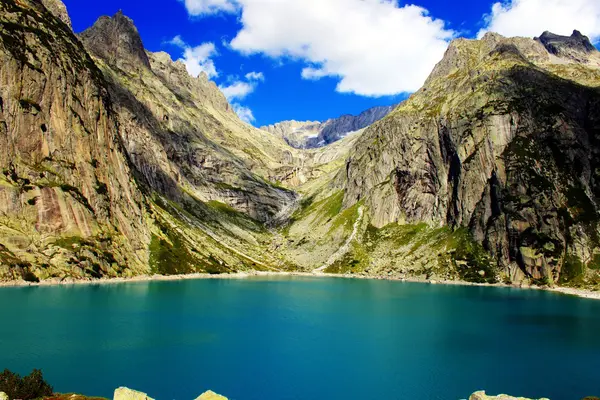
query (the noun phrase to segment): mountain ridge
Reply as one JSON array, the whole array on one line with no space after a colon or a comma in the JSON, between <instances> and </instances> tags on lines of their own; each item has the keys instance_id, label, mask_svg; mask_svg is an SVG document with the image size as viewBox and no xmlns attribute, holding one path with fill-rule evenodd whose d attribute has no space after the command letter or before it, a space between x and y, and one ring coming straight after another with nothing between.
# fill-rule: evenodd
<instances>
[{"instance_id":1,"label":"mountain ridge","mask_svg":"<svg viewBox=\"0 0 600 400\"><path fill-rule=\"evenodd\" d=\"M290 146L301 149L306 149L322 147L335 142L346 136L359 131L363 129L386 116L393 110L395 106L377 106L368 109L356 115L346 114L336 118L332 118L323 122L313 121L284 121L270 125L258 128L267 131L284 139Z\"/></svg>"},{"instance_id":2,"label":"mountain ridge","mask_svg":"<svg viewBox=\"0 0 600 400\"><path fill-rule=\"evenodd\" d=\"M165 53L147 52L132 20L121 14L102 18L76 38L58 6L56 18L35 0L1 0L0 35L0 120L9 154L0 160L2 211L0 222L0 279L81 279L149 274L222 273L252 270L312 271L325 265L325 271L395 278L409 277L487 282L521 282L597 287L600 255L598 221L600 153L600 58L579 32L568 38L545 33L538 40L487 34L480 40L455 39L421 89L400 105L331 123L310 125L320 142L328 134L333 142L321 148L297 149L288 144L282 134L269 132L242 123L216 85L204 75L195 78ZM353 135L343 131L367 124Z\"/></svg>"}]
</instances>

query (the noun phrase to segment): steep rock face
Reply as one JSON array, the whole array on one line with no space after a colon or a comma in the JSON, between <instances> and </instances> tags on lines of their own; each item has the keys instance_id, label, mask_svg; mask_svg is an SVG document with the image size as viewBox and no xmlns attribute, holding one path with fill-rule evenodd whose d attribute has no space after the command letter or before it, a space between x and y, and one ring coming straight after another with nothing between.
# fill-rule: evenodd
<instances>
[{"instance_id":1,"label":"steep rock face","mask_svg":"<svg viewBox=\"0 0 600 400\"><path fill-rule=\"evenodd\" d=\"M81 33L80 37L86 44L91 52L106 60L109 64L118 67L124 67L123 63L131 66L142 66L150 69L150 63L145 51L143 44L136 27L131 20L120 11L111 18L106 16L102 17L90 28Z\"/></svg>"},{"instance_id":2,"label":"steep rock face","mask_svg":"<svg viewBox=\"0 0 600 400\"><path fill-rule=\"evenodd\" d=\"M367 127L387 116L394 108L394 106L382 106L369 109L361 113L357 116L347 115L327 121L323 124L322 129L318 137L310 139L307 144L307 148L319 147L327 145L340 139L349 133L354 132Z\"/></svg>"},{"instance_id":3,"label":"steep rock face","mask_svg":"<svg viewBox=\"0 0 600 400\"><path fill-rule=\"evenodd\" d=\"M70 28L72 28L71 20L68 14L67 9L63 2L60 0L42 0L42 2L47 9L55 16L61 20Z\"/></svg>"},{"instance_id":4,"label":"steep rock face","mask_svg":"<svg viewBox=\"0 0 600 400\"><path fill-rule=\"evenodd\" d=\"M361 201L367 206L371 222L379 228L394 222L411 224L425 222L432 226L466 227L494 258L503 272L514 280L529 278L555 282L575 275L579 275L584 264L595 265L598 242L598 199L597 168L600 161L600 80L597 68L555 61L540 42L523 38L506 39L496 34L488 34L481 41L457 40L451 43L445 57L434 70L423 88L386 118L370 127L359 140L337 182L345 182L344 206L349 207Z\"/></svg>"},{"instance_id":5,"label":"steep rock face","mask_svg":"<svg viewBox=\"0 0 600 400\"><path fill-rule=\"evenodd\" d=\"M322 123L315 121L296 121L293 120L289 121L285 121L272 125L260 127L260 129L269 132L274 135L283 139L292 147L302 149L307 147L307 143L310 139L318 137L322 128Z\"/></svg>"},{"instance_id":6,"label":"steep rock face","mask_svg":"<svg viewBox=\"0 0 600 400\"><path fill-rule=\"evenodd\" d=\"M282 165L287 155L284 143L270 146L259 142L262 138L254 135L251 127L243 126L215 84L204 75L194 78L189 75L181 62L173 62L166 53L146 53L136 28L130 19L119 13L112 17L101 17L94 26L81 34L81 39L92 54L96 57L110 84L110 91L119 115L121 134L132 161L154 190L172 200L179 202L190 193L202 202L218 201L261 221L267 221L296 198L292 192L275 186L268 181L272 172Z\"/></svg>"},{"instance_id":7,"label":"steep rock face","mask_svg":"<svg viewBox=\"0 0 600 400\"><path fill-rule=\"evenodd\" d=\"M138 273L146 271L149 234L144 221L144 205L143 198L135 183L117 131L117 124L101 74L67 25L51 14L36 0L2 0L0 4L0 149L0 266L0 278L24 277L31 279L55 277L114 276L128 271Z\"/></svg>"},{"instance_id":8,"label":"steep rock face","mask_svg":"<svg viewBox=\"0 0 600 400\"><path fill-rule=\"evenodd\" d=\"M597 52L595 48L591 43L588 37L583 35L579 31L575 30L571 36L560 36L547 31L543 33L540 37L535 39L544 45L548 52L559 57L576 62L589 63L595 57L597 62L599 60L595 56Z\"/></svg>"},{"instance_id":9,"label":"steep rock face","mask_svg":"<svg viewBox=\"0 0 600 400\"><path fill-rule=\"evenodd\" d=\"M350 115L346 115L323 122L311 122L285 121L272 125L266 126L259 128L284 139L287 143L293 147L301 149L324 147L341 139L351 133L356 132L366 127L383 118L393 110L394 106L383 106L379 107L374 107L363 112L357 116Z\"/></svg>"}]
</instances>

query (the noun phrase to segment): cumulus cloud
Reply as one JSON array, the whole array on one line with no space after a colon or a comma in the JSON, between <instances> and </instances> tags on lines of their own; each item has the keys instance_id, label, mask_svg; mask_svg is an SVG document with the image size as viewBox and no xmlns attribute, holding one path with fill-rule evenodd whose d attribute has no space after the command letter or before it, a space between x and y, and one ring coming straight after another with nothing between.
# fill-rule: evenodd
<instances>
[{"instance_id":1,"label":"cumulus cloud","mask_svg":"<svg viewBox=\"0 0 600 400\"><path fill-rule=\"evenodd\" d=\"M557 34L570 35L576 29L589 36L594 41L600 40L600 0L513 0L506 2L498 2L493 4L490 14L486 16L486 27L479 32L480 37L488 31L496 32L506 36L524 36L529 37L538 36L547 30Z\"/></svg>"},{"instance_id":2,"label":"cumulus cloud","mask_svg":"<svg viewBox=\"0 0 600 400\"><path fill-rule=\"evenodd\" d=\"M253 124L251 123L255 121L255 118L250 108L244 106L238 103L232 103L231 105L238 116L241 120L249 124Z\"/></svg>"},{"instance_id":3,"label":"cumulus cloud","mask_svg":"<svg viewBox=\"0 0 600 400\"><path fill-rule=\"evenodd\" d=\"M219 85L220 89L229 101L234 100L240 100L244 98L255 90L259 82L263 82L265 80L264 73L253 71L246 74L245 77L246 81L238 79L238 77L228 77L231 83L227 85Z\"/></svg>"},{"instance_id":4,"label":"cumulus cloud","mask_svg":"<svg viewBox=\"0 0 600 400\"><path fill-rule=\"evenodd\" d=\"M249 94L253 92L255 88L255 85L251 83L240 81L236 81L229 85L225 86L218 86L228 100L241 99L245 98Z\"/></svg>"},{"instance_id":5,"label":"cumulus cloud","mask_svg":"<svg viewBox=\"0 0 600 400\"><path fill-rule=\"evenodd\" d=\"M253 71L248 73L244 76L246 80L241 80L237 77L229 77L231 83L227 85L220 85L219 88L230 102L237 115L244 121L251 124L255 119L251 109L234 100L242 100L255 90L259 82L263 82L265 80L264 73Z\"/></svg>"},{"instance_id":6,"label":"cumulus cloud","mask_svg":"<svg viewBox=\"0 0 600 400\"><path fill-rule=\"evenodd\" d=\"M237 7L237 2L234 0L179 0L184 2L189 14L193 16L209 15L221 12L232 12L236 11Z\"/></svg>"},{"instance_id":7,"label":"cumulus cloud","mask_svg":"<svg viewBox=\"0 0 600 400\"><path fill-rule=\"evenodd\" d=\"M257 72L254 71L250 72L245 75L246 79L250 80L251 81L264 81L264 74L261 72Z\"/></svg>"},{"instance_id":8,"label":"cumulus cloud","mask_svg":"<svg viewBox=\"0 0 600 400\"><path fill-rule=\"evenodd\" d=\"M184 63L189 74L197 78L202 72L206 73L209 78L217 77L219 75L217 71L212 57L218 54L214 44L210 42L200 44L200 45L193 47L189 45L179 35L167 42L170 44L178 47L183 50L183 54L180 60Z\"/></svg>"},{"instance_id":9,"label":"cumulus cloud","mask_svg":"<svg viewBox=\"0 0 600 400\"><path fill-rule=\"evenodd\" d=\"M242 28L231 42L230 47L244 54L262 54L278 59L290 57L307 63L301 75L306 79L318 79L328 76L338 79L337 91L370 96L390 95L418 90L434 66L442 57L447 46L447 41L456 34L445 27L444 22L429 16L427 9L413 5L399 6L395 0L231 0L219 11L232 12L240 11ZM188 13L195 15L194 10L188 7Z\"/></svg>"}]
</instances>

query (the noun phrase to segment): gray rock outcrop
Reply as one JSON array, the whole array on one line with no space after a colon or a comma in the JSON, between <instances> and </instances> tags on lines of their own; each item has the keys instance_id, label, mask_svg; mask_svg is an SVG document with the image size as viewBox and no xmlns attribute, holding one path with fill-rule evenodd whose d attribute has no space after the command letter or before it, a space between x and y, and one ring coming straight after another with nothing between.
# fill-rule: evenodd
<instances>
[{"instance_id":1,"label":"gray rock outcrop","mask_svg":"<svg viewBox=\"0 0 600 400\"><path fill-rule=\"evenodd\" d=\"M154 400L145 393L124 387L118 387L114 393L113 400Z\"/></svg>"},{"instance_id":2,"label":"gray rock outcrop","mask_svg":"<svg viewBox=\"0 0 600 400\"><path fill-rule=\"evenodd\" d=\"M209 390L198 397L196 400L228 400L227 398L218 394L214 392Z\"/></svg>"},{"instance_id":3,"label":"gray rock outcrop","mask_svg":"<svg viewBox=\"0 0 600 400\"><path fill-rule=\"evenodd\" d=\"M317 148L326 146L338 141L349 134L360 130L367 127L383 118L393 110L395 106L380 106L371 108L363 112L356 116L350 115L344 115L338 118L330 119L324 122L312 122L284 121L273 125L265 126L260 128L284 139L290 146L301 149Z\"/></svg>"},{"instance_id":4,"label":"gray rock outcrop","mask_svg":"<svg viewBox=\"0 0 600 400\"><path fill-rule=\"evenodd\" d=\"M580 31L574 30L571 36L565 36L557 35L547 31L543 33L540 37L535 39L544 45L544 46L550 53L559 57L566 58L574 61L588 63L590 55L594 54L596 50L587 36L582 35Z\"/></svg>"},{"instance_id":5,"label":"gray rock outcrop","mask_svg":"<svg viewBox=\"0 0 600 400\"><path fill-rule=\"evenodd\" d=\"M594 87L600 83L600 76L594 67L580 69L555 61L540 42L523 38L507 39L495 34L489 34L479 41L459 39L452 42L444 58L433 71L425 86L386 118L370 127L358 141L355 150L338 178L345 183L344 206L349 207L361 201L367 205L372 223L379 228L394 222L414 224L424 222L432 226L466 227L497 261L499 269L516 280L519 275L544 282L557 282L562 270L565 276L593 261L598 241L598 204L600 191L595 172L600 164L600 95Z\"/></svg>"},{"instance_id":6,"label":"gray rock outcrop","mask_svg":"<svg viewBox=\"0 0 600 400\"><path fill-rule=\"evenodd\" d=\"M103 16L91 27L80 34L81 39L85 42L88 49L94 54L98 56L110 64L120 67L126 62L131 66L143 66L149 69L150 63L140 36L132 20L120 11L112 17Z\"/></svg>"},{"instance_id":7,"label":"gray rock outcrop","mask_svg":"<svg viewBox=\"0 0 600 400\"><path fill-rule=\"evenodd\" d=\"M115 276L125 269L138 273L145 272L147 263L143 250L148 246L150 235L143 219L143 196L135 182L117 130L117 123L102 75L81 44L66 25L55 18L37 1L29 0L18 1L5 0L0 3L0 20L37 32L37 37L0 24L0 177L0 279L24 278L34 280L60 276L64 277Z\"/></svg>"},{"instance_id":8,"label":"gray rock outcrop","mask_svg":"<svg viewBox=\"0 0 600 400\"><path fill-rule=\"evenodd\" d=\"M480 391L473 394L469 397L469 400L533 400L522 397L514 397L503 394L502 394L495 396L486 395L485 391ZM547 400L549 399L543 398L538 399L541 400Z\"/></svg>"},{"instance_id":9,"label":"gray rock outcrop","mask_svg":"<svg viewBox=\"0 0 600 400\"><path fill-rule=\"evenodd\" d=\"M60 0L42 0L42 2L47 9L55 16L64 22L68 27L72 29L72 25L71 20L67 11L65 4Z\"/></svg>"}]
</instances>

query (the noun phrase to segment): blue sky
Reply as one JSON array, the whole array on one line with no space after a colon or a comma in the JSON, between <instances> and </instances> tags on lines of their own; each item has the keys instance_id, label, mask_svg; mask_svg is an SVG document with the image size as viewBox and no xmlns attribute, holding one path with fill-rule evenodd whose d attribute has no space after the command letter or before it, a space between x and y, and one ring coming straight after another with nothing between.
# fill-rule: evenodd
<instances>
[{"instance_id":1,"label":"blue sky","mask_svg":"<svg viewBox=\"0 0 600 400\"><path fill-rule=\"evenodd\" d=\"M600 38L600 0L510 0L501 4L485 0L417 0L413 3L399 3L393 0L106 0L95 2L64 0L70 14L75 32L79 32L92 25L100 15L112 15L120 9L134 20L148 51L168 51L174 60L184 58L192 75L204 70L223 89L242 117L257 126L271 124L283 120L323 120L349 113L356 114L372 106L395 104L420 87L433 66L441 58L449 40L456 37L476 38L489 29L508 36L536 36L546 30L569 35L573 29L579 29L596 41Z\"/></svg>"}]
</instances>

